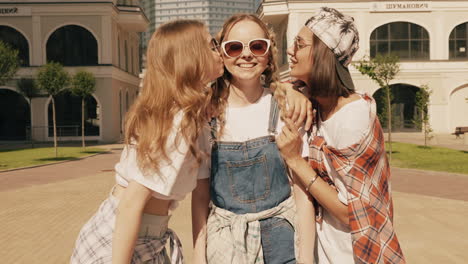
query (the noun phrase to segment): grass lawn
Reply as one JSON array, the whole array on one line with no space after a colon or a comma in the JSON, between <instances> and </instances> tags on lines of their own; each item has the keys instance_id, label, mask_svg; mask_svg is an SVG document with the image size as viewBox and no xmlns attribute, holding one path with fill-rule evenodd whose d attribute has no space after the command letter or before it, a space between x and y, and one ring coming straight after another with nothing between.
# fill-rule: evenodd
<instances>
[{"instance_id":1,"label":"grass lawn","mask_svg":"<svg viewBox=\"0 0 468 264\"><path fill-rule=\"evenodd\" d=\"M425 170L442 171L448 172L468 174L468 151L456 150L429 146L429 147L411 144L396 142L392 142L392 160L391 165L396 167L407 168L412 168ZM388 144L385 149L388 151Z\"/></svg>"},{"instance_id":2,"label":"grass lawn","mask_svg":"<svg viewBox=\"0 0 468 264\"><path fill-rule=\"evenodd\" d=\"M37 148L2 150L0 150L0 171L10 169L30 166L42 164L52 163L60 161L69 160L74 160L83 157L93 155L93 154L107 152L104 150L99 148L95 148L87 147L85 151L83 152L81 147L58 147L58 158L55 157L55 152L53 147L48 147L46 148Z\"/></svg>"}]
</instances>

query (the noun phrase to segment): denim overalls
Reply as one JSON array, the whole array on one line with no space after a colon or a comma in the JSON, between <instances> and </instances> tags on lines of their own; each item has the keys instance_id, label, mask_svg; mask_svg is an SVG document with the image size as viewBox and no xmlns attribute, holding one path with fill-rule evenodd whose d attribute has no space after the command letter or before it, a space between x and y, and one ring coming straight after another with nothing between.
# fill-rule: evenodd
<instances>
[{"instance_id":1,"label":"denim overalls","mask_svg":"<svg viewBox=\"0 0 468 264\"><path fill-rule=\"evenodd\" d=\"M211 199L214 205L237 214L255 213L275 207L290 197L291 189L284 162L277 147L274 136L277 125L279 112L276 100L272 97L269 121L268 135L243 142L224 142L216 141L217 131L216 118L211 121L213 146L211 160L211 176L210 189ZM260 220L261 234L261 242L265 263L295 263L294 230L288 221L275 217Z\"/></svg>"}]
</instances>

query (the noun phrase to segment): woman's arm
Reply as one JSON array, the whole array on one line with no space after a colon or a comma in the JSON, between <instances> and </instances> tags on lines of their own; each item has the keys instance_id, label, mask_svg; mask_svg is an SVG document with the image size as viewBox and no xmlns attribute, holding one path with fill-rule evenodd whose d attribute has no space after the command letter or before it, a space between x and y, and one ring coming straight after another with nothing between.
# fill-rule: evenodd
<instances>
[{"instance_id":1,"label":"woman's arm","mask_svg":"<svg viewBox=\"0 0 468 264\"><path fill-rule=\"evenodd\" d=\"M307 263L314 264L314 250L315 242L316 229L315 228L315 213L313 204L310 196L299 182L297 182L297 175L293 174L293 189L296 206L297 224L296 231L299 238L299 256L298 263Z\"/></svg>"},{"instance_id":2,"label":"woman's arm","mask_svg":"<svg viewBox=\"0 0 468 264\"><path fill-rule=\"evenodd\" d=\"M206 238L207 240L206 226L209 210L210 195L209 190L209 179L201 179L197 181L197 185L192 194L192 226L194 251L193 256L193 263L206 263Z\"/></svg>"},{"instance_id":3,"label":"woman's arm","mask_svg":"<svg viewBox=\"0 0 468 264\"><path fill-rule=\"evenodd\" d=\"M293 89L292 84L288 83L282 83L285 94L288 107L286 116L291 119L296 125L301 126L305 120L304 128L305 132L309 130L312 124L313 118L312 103L301 93Z\"/></svg>"},{"instance_id":4,"label":"woman's arm","mask_svg":"<svg viewBox=\"0 0 468 264\"><path fill-rule=\"evenodd\" d=\"M329 212L343 223L347 225L349 224L348 212L347 205L344 204L339 200L337 191L320 177L317 178L310 186L311 180L315 178L316 174L314 170L310 166L301 156L301 152L302 140L298 132L298 127L290 120L284 120L286 124L283 129L277 140L278 147L285 161L292 170L296 173L297 177L304 187L308 188L308 192Z\"/></svg>"},{"instance_id":5,"label":"woman's arm","mask_svg":"<svg viewBox=\"0 0 468 264\"><path fill-rule=\"evenodd\" d=\"M112 244L112 264L126 264L130 263L134 250L144 208L147 202L151 197L151 190L140 184L134 181L130 181L129 184L122 194L117 210L115 227Z\"/></svg>"}]
</instances>

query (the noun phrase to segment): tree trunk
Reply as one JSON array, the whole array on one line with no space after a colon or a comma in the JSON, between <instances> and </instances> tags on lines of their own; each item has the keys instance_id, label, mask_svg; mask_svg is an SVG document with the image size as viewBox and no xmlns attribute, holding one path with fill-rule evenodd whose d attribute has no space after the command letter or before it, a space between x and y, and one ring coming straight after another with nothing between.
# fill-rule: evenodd
<instances>
[{"instance_id":1,"label":"tree trunk","mask_svg":"<svg viewBox=\"0 0 468 264\"><path fill-rule=\"evenodd\" d=\"M386 89L387 91L387 111L388 127L387 125L388 133L389 151L389 162L391 162L392 152L392 139L391 135L392 129L392 112L391 105L390 88L387 83Z\"/></svg>"},{"instance_id":2,"label":"tree trunk","mask_svg":"<svg viewBox=\"0 0 468 264\"><path fill-rule=\"evenodd\" d=\"M54 141L55 155L56 159L58 157L57 148L57 137L56 124L56 120L55 105L55 101L53 95L52 97L53 113L53 127Z\"/></svg>"},{"instance_id":3,"label":"tree trunk","mask_svg":"<svg viewBox=\"0 0 468 264\"><path fill-rule=\"evenodd\" d=\"M29 98L30 114L30 128L29 137L30 135L31 148L32 148L36 147L34 145L33 134L32 117L33 110L32 107L32 98Z\"/></svg>"},{"instance_id":4,"label":"tree trunk","mask_svg":"<svg viewBox=\"0 0 468 264\"><path fill-rule=\"evenodd\" d=\"M426 116L425 115L424 110L423 108L422 115L423 126L424 138L424 143L427 148L427 124L425 120L426 120Z\"/></svg>"},{"instance_id":5,"label":"tree trunk","mask_svg":"<svg viewBox=\"0 0 468 264\"><path fill-rule=\"evenodd\" d=\"M84 152L85 148L85 131L84 122L84 118L85 112L84 114L85 105L85 101L83 96L82 98L82 147Z\"/></svg>"}]
</instances>

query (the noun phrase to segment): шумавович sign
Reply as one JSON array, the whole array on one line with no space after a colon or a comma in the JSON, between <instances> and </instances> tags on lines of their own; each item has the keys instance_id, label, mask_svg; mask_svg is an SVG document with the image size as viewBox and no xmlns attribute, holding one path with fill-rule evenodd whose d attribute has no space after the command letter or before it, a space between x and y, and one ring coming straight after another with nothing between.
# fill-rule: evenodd
<instances>
[{"instance_id":1,"label":"\u0448\u0443\u043c\u0430\u0432\u043e\u0432\u0438\u0447 sign","mask_svg":"<svg viewBox=\"0 0 468 264\"><path fill-rule=\"evenodd\" d=\"M412 12L431 11L431 6L430 2L426 1L422 2L410 1L406 2L376 2L372 3L371 7L371 11L376 12Z\"/></svg>"},{"instance_id":2,"label":"\u0448\u0443\u043c\u0430\u0432\u043e\u0432\u0438\u0447 sign","mask_svg":"<svg viewBox=\"0 0 468 264\"><path fill-rule=\"evenodd\" d=\"M386 8L389 9L416 9L427 8L430 6L426 3L394 3L390 4L386 4Z\"/></svg>"},{"instance_id":3,"label":"\u0448\u0443\u043c\u0430\u0432\u043e\u0432\u0438\u0447 sign","mask_svg":"<svg viewBox=\"0 0 468 264\"><path fill-rule=\"evenodd\" d=\"M0 8L0 14L14 14L18 13L18 8L14 7L12 8Z\"/></svg>"},{"instance_id":4,"label":"\u0448\u0443\u043c\u0430\u0432\u043e\u0432\u0438\u0447 sign","mask_svg":"<svg viewBox=\"0 0 468 264\"><path fill-rule=\"evenodd\" d=\"M17 7L13 6L11 7L0 7L0 16L5 16L3 17L12 16L31 16L32 10L32 8L30 7L23 7L25 6Z\"/></svg>"}]
</instances>

